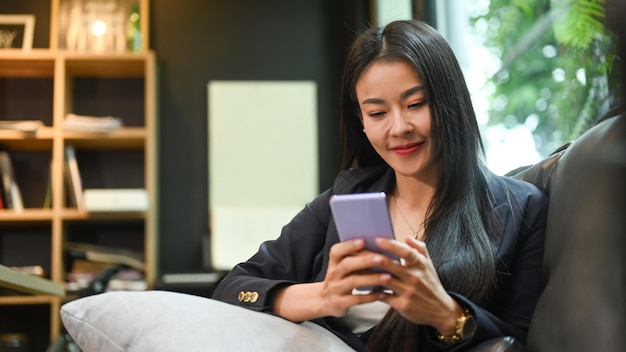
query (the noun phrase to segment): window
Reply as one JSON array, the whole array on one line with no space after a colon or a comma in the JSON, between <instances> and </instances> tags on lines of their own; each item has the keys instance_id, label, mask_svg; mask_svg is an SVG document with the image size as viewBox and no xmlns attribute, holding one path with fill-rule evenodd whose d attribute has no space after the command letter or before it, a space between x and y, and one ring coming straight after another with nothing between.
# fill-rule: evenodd
<instances>
[{"instance_id":1,"label":"window","mask_svg":"<svg viewBox=\"0 0 626 352\"><path fill-rule=\"evenodd\" d=\"M435 1L437 28L448 40L455 51L464 70L482 131L486 149L488 166L496 173L503 174L517 167L533 163L546 156L563 144L574 139L587 129L613 105L616 80L609 79L614 56L610 36L602 24L604 13L603 2L596 0L519 0Z\"/></svg>"}]
</instances>

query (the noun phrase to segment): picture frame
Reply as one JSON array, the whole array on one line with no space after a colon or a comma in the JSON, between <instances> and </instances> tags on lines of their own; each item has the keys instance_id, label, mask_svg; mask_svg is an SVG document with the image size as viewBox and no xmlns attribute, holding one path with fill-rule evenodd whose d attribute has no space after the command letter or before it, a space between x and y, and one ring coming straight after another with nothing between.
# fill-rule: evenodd
<instances>
[{"instance_id":1,"label":"picture frame","mask_svg":"<svg viewBox=\"0 0 626 352\"><path fill-rule=\"evenodd\" d=\"M148 47L148 0L52 0L51 13L50 48L73 51L97 53L121 53L145 51Z\"/></svg>"},{"instance_id":2,"label":"picture frame","mask_svg":"<svg viewBox=\"0 0 626 352\"><path fill-rule=\"evenodd\" d=\"M0 15L0 49L19 49L28 50L32 49L34 33L35 17L34 15Z\"/></svg>"}]
</instances>

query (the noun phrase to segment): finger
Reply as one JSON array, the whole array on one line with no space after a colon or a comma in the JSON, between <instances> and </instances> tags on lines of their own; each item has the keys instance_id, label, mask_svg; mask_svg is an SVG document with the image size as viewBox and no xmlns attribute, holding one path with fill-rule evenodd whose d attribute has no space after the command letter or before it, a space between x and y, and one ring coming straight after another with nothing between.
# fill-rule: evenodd
<instances>
[{"instance_id":1,"label":"finger","mask_svg":"<svg viewBox=\"0 0 626 352\"><path fill-rule=\"evenodd\" d=\"M403 264L405 258L401 258L401 262L383 255L377 254L372 257L370 267L369 265L368 270L372 270L376 271L380 273L386 273L390 276L380 279L385 280L390 280L393 278L397 278L402 281L409 277L410 273L407 271L407 267Z\"/></svg>"},{"instance_id":2,"label":"finger","mask_svg":"<svg viewBox=\"0 0 626 352\"><path fill-rule=\"evenodd\" d=\"M331 292L340 293L343 295L352 293L353 289L365 287L384 286L384 283L389 281L391 276L390 274L386 273L380 269L374 268L373 264L369 264L368 268L357 271L353 271L346 275L333 275L334 279L330 280L327 284ZM330 279L328 275L326 279Z\"/></svg>"},{"instance_id":3,"label":"finger","mask_svg":"<svg viewBox=\"0 0 626 352\"><path fill-rule=\"evenodd\" d=\"M376 253L365 250L363 250L353 255L347 256L342 259L340 265L347 273L354 274L364 271L365 272L370 272L372 268L378 267L387 257L381 254Z\"/></svg>"},{"instance_id":4,"label":"finger","mask_svg":"<svg viewBox=\"0 0 626 352\"><path fill-rule=\"evenodd\" d=\"M351 291L350 294L342 297L343 304L347 307L351 307L357 305L383 300L385 295L383 292L377 291L363 291L356 293Z\"/></svg>"},{"instance_id":5,"label":"finger","mask_svg":"<svg viewBox=\"0 0 626 352\"><path fill-rule=\"evenodd\" d=\"M420 254L417 250L413 249L409 251L408 255L403 258L405 266L414 266L420 262Z\"/></svg>"},{"instance_id":6,"label":"finger","mask_svg":"<svg viewBox=\"0 0 626 352\"><path fill-rule=\"evenodd\" d=\"M364 241L358 238L357 240L341 242L334 244L330 249L328 266L326 274L327 279L332 280L338 280L348 275L351 269L345 266L343 262L344 259L357 254L364 246Z\"/></svg>"},{"instance_id":7,"label":"finger","mask_svg":"<svg viewBox=\"0 0 626 352\"><path fill-rule=\"evenodd\" d=\"M419 253L427 258L429 258L427 247L424 241L421 241L417 239L411 237L407 237L406 239L406 243L412 248L413 248L419 252Z\"/></svg>"},{"instance_id":8,"label":"finger","mask_svg":"<svg viewBox=\"0 0 626 352\"><path fill-rule=\"evenodd\" d=\"M355 294L354 286L343 289L339 289L339 286L343 286L342 284L346 282L343 280L338 283L335 283L334 287L330 290L328 290L326 295L331 303L328 305L331 307L328 313L330 315L338 317L345 315L350 308L356 305L372 302L381 299L380 295L376 292L373 291L367 292L362 291Z\"/></svg>"},{"instance_id":9,"label":"finger","mask_svg":"<svg viewBox=\"0 0 626 352\"><path fill-rule=\"evenodd\" d=\"M340 281L339 291L345 292L350 290L358 285L371 285L373 281L367 281L363 283L362 281L356 282L354 280L365 275L370 274L387 258L383 255L365 250L361 250L354 254L340 258L337 262L329 263L329 266L327 270L327 280Z\"/></svg>"},{"instance_id":10,"label":"finger","mask_svg":"<svg viewBox=\"0 0 626 352\"><path fill-rule=\"evenodd\" d=\"M353 240L347 241L337 243L332 246L329 255L329 259L333 261L338 262L343 258L350 255L354 255L364 248L364 241L361 239L357 239Z\"/></svg>"},{"instance_id":11,"label":"finger","mask_svg":"<svg viewBox=\"0 0 626 352\"><path fill-rule=\"evenodd\" d=\"M376 239L376 245L381 249L385 251L396 255L397 256L402 258L406 256L411 248L406 244L396 240L381 237Z\"/></svg>"},{"instance_id":12,"label":"finger","mask_svg":"<svg viewBox=\"0 0 626 352\"><path fill-rule=\"evenodd\" d=\"M349 288L349 292L353 294L364 294L362 293L355 293L354 290L361 291L367 291L373 288L382 288L386 287L386 284L391 281L391 274L379 271L370 270L369 272L357 275L352 275L344 280Z\"/></svg>"},{"instance_id":13,"label":"finger","mask_svg":"<svg viewBox=\"0 0 626 352\"><path fill-rule=\"evenodd\" d=\"M404 266L413 265L418 263L420 258L419 257L420 253L410 246L409 245L396 240L392 240L383 238L376 239L376 244L382 249L388 252L395 254L400 259L400 263Z\"/></svg>"},{"instance_id":14,"label":"finger","mask_svg":"<svg viewBox=\"0 0 626 352\"><path fill-rule=\"evenodd\" d=\"M395 240L391 240L383 238L378 238L376 244L382 249L397 255L398 257L402 258L402 263L409 263L412 265L418 262L420 252L413 248L413 246L418 246L418 244L411 242L403 243L399 241Z\"/></svg>"}]
</instances>

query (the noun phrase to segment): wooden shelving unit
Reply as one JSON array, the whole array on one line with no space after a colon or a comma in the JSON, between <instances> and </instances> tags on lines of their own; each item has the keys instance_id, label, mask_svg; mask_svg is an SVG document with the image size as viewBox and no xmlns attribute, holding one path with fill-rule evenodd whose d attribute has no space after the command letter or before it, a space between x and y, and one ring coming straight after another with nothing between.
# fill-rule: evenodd
<instances>
[{"instance_id":1,"label":"wooden shelving unit","mask_svg":"<svg viewBox=\"0 0 626 352\"><path fill-rule=\"evenodd\" d=\"M14 159L17 181L23 195L25 209L21 212L0 208L0 263L7 266L42 265L53 282L65 283L64 243L69 240L86 240L100 244L114 237L114 246L126 247L126 241L131 248L143 252L146 267L145 276L149 287L153 286L156 277L157 219L158 204L157 187L157 148L155 58L152 52L120 54L92 54L44 49L25 50L0 50L0 120L34 119L43 121L45 126L34 133L0 130L0 150L7 150ZM149 206L147 212L121 212L89 213L66 206L63 172L64 164L64 150L66 143L75 147L84 188L143 188L147 190ZM49 334L50 340L56 338L61 326L58 312L63 299L55 296L14 296L0 295L0 333L7 329L2 320L24 308L27 315L31 306L46 305L50 307ZM65 131L63 127L64 118L70 112L84 115L121 117L124 126L110 133L92 133ZM49 179L52 195L51 208L42 208ZM38 332L26 331L38 339Z\"/></svg>"}]
</instances>

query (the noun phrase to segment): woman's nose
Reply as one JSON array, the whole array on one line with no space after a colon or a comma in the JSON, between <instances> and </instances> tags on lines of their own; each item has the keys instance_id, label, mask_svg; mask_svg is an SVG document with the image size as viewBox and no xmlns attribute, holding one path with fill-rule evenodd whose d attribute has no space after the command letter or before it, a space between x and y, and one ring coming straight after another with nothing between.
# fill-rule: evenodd
<instances>
[{"instance_id":1,"label":"woman's nose","mask_svg":"<svg viewBox=\"0 0 626 352\"><path fill-rule=\"evenodd\" d=\"M391 122L391 132L393 135L402 136L409 134L415 130L413 126L405 115L400 112L393 112L390 120Z\"/></svg>"}]
</instances>

